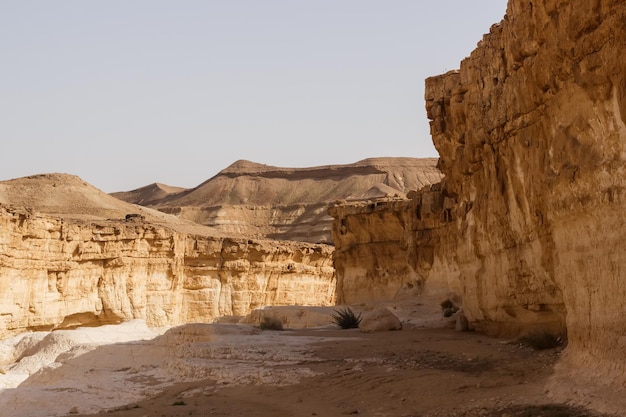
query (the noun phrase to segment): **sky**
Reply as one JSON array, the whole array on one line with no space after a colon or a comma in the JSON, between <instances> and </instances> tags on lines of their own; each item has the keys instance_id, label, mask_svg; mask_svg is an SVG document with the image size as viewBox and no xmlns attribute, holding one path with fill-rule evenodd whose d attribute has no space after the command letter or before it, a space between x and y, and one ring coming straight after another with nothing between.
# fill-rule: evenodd
<instances>
[{"instance_id":1,"label":"sky","mask_svg":"<svg viewBox=\"0 0 626 417\"><path fill-rule=\"evenodd\" d=\"M352 163L370 157L436 157L425 110L424 79L455 69L493 24L501 21L506 11L506 0L161 0L0 0L0 180L53 172L74 174L105 192L126 191L156 182L190 188L198 185L239 159L282 167L306 167Z\"/></svg>"}]
</instances>

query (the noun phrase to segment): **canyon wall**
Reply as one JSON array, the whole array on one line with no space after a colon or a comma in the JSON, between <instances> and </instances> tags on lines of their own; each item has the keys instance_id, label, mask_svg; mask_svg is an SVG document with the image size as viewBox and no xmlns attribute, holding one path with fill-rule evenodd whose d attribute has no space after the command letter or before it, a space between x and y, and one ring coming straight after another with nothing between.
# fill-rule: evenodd
<instances>
[{"instance_id":1,"label":"canyon wall","mask_svg":"<svg viewBox=\"0 0 626 417\"><path fill-rule=\"evenodd\" d=\"M378 301L387 301L398 297L415 295L420 293L423 281L407 262L409 250L405 236L410 214L408 208L409 200L392 200L394 199L345 203L339 202L329 208L329 213L335 220L332 226L332 235L335 246L334 265L337 272L337 303L344 304L372 303Z\"/></svg>"},{"instance_id":2,"label":"canyon wall","mask_svg":"<svg viewBox=\"0 0 626 417\"><path fill-rule=\"evenodd\" d=\"M386 213L357 207L334 208L335 226L339 235L337 251L339 284L360 279L371 293L377 293L370 281L381 281L382 292L389 292L382 263L405 257L405 265L398 266L400 281L422 282L422 292L445 285L459 295L471 327L492 335L511 337L543 329L567 337L568 345L549 390L556 398L586 402L606 411L624 411L626 404L620 394L626 385L626 306L626 225L623 214L626 210L626 58L626 3L614 0L569 1L565 0L510 0L504 21L492 27L459 69L427 80L425 96L433 141L440 154L439 167L444 175L442 183L414 194L410 203L389 206ZM370 238L364 230L374 225L388 234L391 256L382 250L384 234ZM350 299L343 288L337 294ZM342 225L355 229L341 232ZM363 270L356 268L366 258Z\"/></svg>"},{"instance_id":3,"label":"canyon wall","mask_svg":"<svg viewBox=\"0 0 626 417\"><path fill-rule=\"evenodd\" d=\"M337 277L337 299L339 303L353 304L400 300L425 295L433 297L440 302L453 297L458 303L460 294L454 285L458 278L459 271L453 256L448 260L448 254L453 254L456 247L456 236L453 230L453 221L459 216L457 200L442 192L441 184L434 184L409 193L409 199L380 199L358 202L338 202L329 208L329 213L334 219L332 233L335 249L333 256Z\"/></svg>"},{"instance_id":4,"label":"canyon wall","mask_svg":"<svg viewBox=\"0 0 626 417\"><path fill-rule=\"evenodd\" d=\"M139 318L145 319L150 326L166 326L198 321L210 321L224 315L245 315L253 309L267 305L333 305L335 295L335 279L330 246L274 241L258 241L201 236L177 232L165 226L142 222L68 220L0 206L0 337L27 330L38 330L113 323Z\"/></svg>"},{"instance_id":5,"label":"canyon wall","mask_svg":"<svg viewBox=\"0 0 626 417\"><path fill-rule=\"evenodd\" d=\"M439 168L444 172L443 190L457 198L461 214L452 228L457 237L454 249L443 253L439 259L453 259L459 272L453 285L462 294L465 311L475 323L494 333L506 333L509 329L522 330L537 323L555 326L562 320L568 339L567 355L560 366L566 378L575 367L581 387L604 385L621 390L626 372L626 323L622 319L625 311L626 225L621 214L626 208L625 192L626 146L626 32L626 3L613 0L573 1L554 0L534 1L510 0L504 22L492 27L469 58L463 60L459 71L426 80L426 102L433 140L441 156Z\"/></svg>"}]
</instances>

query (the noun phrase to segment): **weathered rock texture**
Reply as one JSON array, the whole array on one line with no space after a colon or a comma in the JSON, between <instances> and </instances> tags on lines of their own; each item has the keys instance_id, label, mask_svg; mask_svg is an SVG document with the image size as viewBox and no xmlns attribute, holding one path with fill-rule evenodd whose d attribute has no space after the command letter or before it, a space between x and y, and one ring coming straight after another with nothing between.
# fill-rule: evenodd
<instances>
[{"instance_id":1,"label":"weathered rock texture","mask_svg":"<svg viewBox=\"0 0 626 417\"><path fill-rule=\"evenodd\" d=\"M565 323L569 342L564 367L574 366L597 385L601 374L605 383L622 389L626 375L626 323L623 319L626 296L624 222L626 173L626 53L626 3L614 0L567 1L559 0L530 1L510 0L503 24L493 26L469 58L462 62L460 71L426 80L426 99L434 143L441 155L440 167L445 175L443 190L459 201L447 232L457 235L456 246L442 253L438 259L454 260L458 272L451 283L463 296L464 309L470 320L498 333L535 323Z\"/></svg>"},{"instance_id":2,"label":"weathered rock texture","mask_svg":"<svg viewBox=\"0 0 626 417\"><path fill-rule=\"evenodd\" d=\"M352 256L339 262L339 295L348 300L346 281L358 276L375 293L373 281L382 281L381 288L389 293L385 275L393 256L407 258L403 281L425 282L425 288L445 282L462 297L464 311L472 327L496 335L512 336L539 329L567 333L568 348L556 380L579 383L577 398L614 411L626 409L618 392L624 389L626 378L626 327L625 314L626 226L623 215L626 207L626 9L624 1L510 0L504 21L492 28L458 70L426 80L426 101L434 143L440 154L440 168L445 176L440 186L419 193L409 205L411 220L397 206L381 211L371 208L367 217L362 208L335 210L336 226L357 227L340 238L336 257L348 252L349 240L368 244L350 248ZM390 235L392 255L381 249L386 232ZM360 259L366 259L362 270L356 270ZM360 230L374 225L376 232ZM563 391L556 382L552 392ZM385 231L375 224L384 221Z\"/></svg>"},{"instance_id":3,"label":"weathered rock texture","mask_svg":"<svg viewBox=\"0 0 626 417\"><path fill-rule=\"evenodd\" d=\"M337 272L337 303L342 304L352 304L382 302L406 296L414 296L421 293L424 280L409 263L408 259L414 248L409 247L407 232L412 214L409 208L410 203L407 199L387 200L382 199L355 203L340 203L332 206L328 213L337 220L333 221L332 234L335 246L334 265Z\"/></svg>"},{"instance_id":4,"label":"weathered rock texture","mask_svg":"<svg viewBox=\"0 0 626 417\"><path fill-rule=\"evenodd\" d=\"M209 320L225 315L246 315L253 309L268 305L333 305L335 293L335 280L331 257L332 246L301 243L226 238L204 234L209 228L196 226L197 233L188 233L189 223L149 209L135 207L107 195L72 176L53 174L0 182L1 201L28 202L52 214L41 214L31 210L0 205L0 338L23 330L62 328L120 322L138 318L145 319L150 326L162 326ZM123 213L140 209L143 217L124 219Z\"/></svg>"},{"instance_id":5,"label":"weathered rock texture","mask_svg":"<svg viewBox=\"0 0 626 417\"><path fill-rule=\"evenodd\" d=\"M237 161L214 177L192 189L184 191L157 184L129 192L111 194L119 199L157 209L200 224L209 226L229 236L239 236L310 242L331 242L330 231L332 220L327 213L328 205L337 200L356 200L392 196L404 197L407 192L441 180L441 173L436 167L437 160L433 158L371 158L351 164L303 168L283 168L259 164L248 161Z\"/></svg>"},{"instance_id":6,"label":"weathered rock texture","mask_svg":"<svg viewBox=\"0 0 626 417\"><path fill-rule=\"evenodd\" d=\"M450 296L450 277L458 277L458 268L453 259L444 258L455 249L457 236L449 228L456 209L456 199L445 196L441 190L441 184L435 184L409 194L409 199L379 199L354 203L344 202L333 205L328 213L335 218L332 230L335 251L333 255L337 276L337 303L352 304L391 301L426 295L444 300Z\"/></svg>"}]
</instances>

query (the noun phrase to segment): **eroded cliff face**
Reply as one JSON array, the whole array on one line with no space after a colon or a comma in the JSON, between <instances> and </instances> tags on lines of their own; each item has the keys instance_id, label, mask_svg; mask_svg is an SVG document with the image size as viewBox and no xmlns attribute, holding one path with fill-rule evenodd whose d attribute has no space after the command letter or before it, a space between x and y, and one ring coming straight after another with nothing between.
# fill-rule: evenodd
<instances>
[{"instance_id":1,"label":"eroded cliff face","mask_svg":"<svg viewBox=\"0 0 626 417\"><path fill-rule=\"evenodd\" d=\"M329 209L329 214L335 218L332 229L333 240L335 244L334 263L337 273L337 301L341 304L357 304L391 300L404 296L413 296L420 293L423 282L407 261L409 250L407 243L406 234L410 213L408 200L378 200L334 205Z\"/></svg>"},{"instance_id":2,"label":"eroded cliff face","mask_svg":"<svg viewBox=\"0 0 626 417\"><path fill-rule=\"evenodd\" d=\"M338 202L329 209L329 213L334 219L332 231L335 244L334 261L337 277L337 301L349 304L395 301L425 295L434 300L443 301L450 297L457 298L458 294L451 292L452 284L457 281L459 272L454 259L440 259L453 251L456 246L456 236L452 231L453 221L458 215L457 200L444 194L439 183L409 193L409 199L381 199L359 202Z\"/></svg>"},{"instance_id":3,"label":"eroded cliff face","mask_svg":"<svg viewBox=\"0 0 626 417\"><path fill-rule=\"evenodd\" d=\"M626 324L624 314L626 255L624 212L626 176L626 53L626 3L613 0L568 1L560 0L529 1L510 0L504 22L492 27L469 58L462 62L460 70L426 80L426 99L433 140L441 156L440 167L445 176L441 190L457 199L456 216L446 230L457 238L454 244L437 247L438 260L452 264L451 286L462 295L465 312L475 326L494 334L512 334L539 326L567 332L568 348L561 369L571 378L574 367L582 387L603 386L622 389L626 372Z\"/></svg>"},{"instance_id":4,"label":"eroded cliff face","mask_svg":"<svg viewBox=\"0 0 626 417\"><path fill-rule=\"evenodd\" d=\"M421 292L445 288L459 295L471 327L495 336L512 337L535 331L557 332L568 338L566 353L558 368L549 391L561 399L590 401L598 408L614 412L626 409L621 395L626 379L626 324L624 320L626 289L626 224L622 214L626 209L626 58L626 3L620 1L510 0L504 21L492 27L471 55L461 63L460 70L427 79L425 96L433 141L440 154L439 167L444 175L441 184L418 191L408 203L394 203L381 210L356 206L334 207L339 295L346 299L367 297L345 292L363 285L372 294L390 294L386 270L401 270L395 288L408 281L421 283ZM404 266L394 263L405 257Z\"/></svg>"},{"instance_id":5,"label":"eroded cliff face","mask_svg":"<svg viewBox=\"0 0 626 417\"><path fill-rule=\"evenodd\" d=\"M119 322L137 318L145 319L150 326L165 326L198 321L210 321L219 316L248 314L252 309L268 305L332 305L335 297L335 280L331 257L332 247L288 242L254 241L190 235L161 226L142 222L104 221L83 222L36 214L25 210L0 207L0 338L24 330L66 328L82 325L97 325Z\"/></svg>"}]
</instances>

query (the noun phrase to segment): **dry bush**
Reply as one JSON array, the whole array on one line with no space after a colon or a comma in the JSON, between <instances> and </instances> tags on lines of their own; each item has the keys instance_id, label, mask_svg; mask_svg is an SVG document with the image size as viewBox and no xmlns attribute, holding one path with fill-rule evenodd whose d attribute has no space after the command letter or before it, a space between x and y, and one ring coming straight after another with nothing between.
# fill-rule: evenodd
<instances>
[{"instance_id":1,"label":"dry bush","mask_svg":"<svg viewBox=\"0 0 626 417\"><path fill-rule=\"evenodd\" d=\"M275 317L264 316L259 326L261 330L275 330L280 331L284 330L282 321L279 319Z\"/></svg>"}]
</instances>

